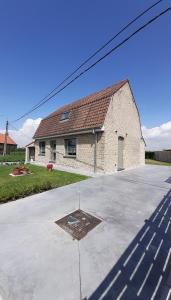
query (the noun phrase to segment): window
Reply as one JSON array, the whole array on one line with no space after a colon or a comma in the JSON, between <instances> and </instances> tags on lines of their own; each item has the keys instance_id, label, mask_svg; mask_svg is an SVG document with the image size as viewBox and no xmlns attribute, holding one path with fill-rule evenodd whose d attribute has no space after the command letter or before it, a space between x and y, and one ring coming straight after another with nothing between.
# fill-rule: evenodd
<instances>
[{"instance_id":1,"label":"window","mask_svg":"<svg viewBox=\"0 0 171 300\"><path fill-rule=\"evenodd\" d=\"M41 142L39 142L39 155L40 155L44 156L45 154L45 142L43 141Z\"/></svg>"},{"instance_id":2,"label":"window","mask_svg":"<svg viewBox=\"0 0 171 300\"><path fill-rule=\"evenodd\" d=\"M56 141L51 141L50 144L51 157L51 161L55 162L56 160Z\"/></svg>"},{"instance_id":3,"label":"window","mask_svg":"<svg viewBox=\"0 0 171 300\"><path fill-rule=\"evenodd\" d=\"M70 156L74 156L72 157L76 156L76 138L71 138L73 139L66 139L65 142L65 151L66 155Z\"/></svg>"},{"instance_id":4,"label":"window","mask_svg":"<svg viewBox=\"0 0 171 300\"><path fill-rule=\"evenodd\" d=\"M69 114L71 113L67 111L63 113L62 114L60 118L60 121L68 120L69 118Z\"/></svg>"}]
</instances>

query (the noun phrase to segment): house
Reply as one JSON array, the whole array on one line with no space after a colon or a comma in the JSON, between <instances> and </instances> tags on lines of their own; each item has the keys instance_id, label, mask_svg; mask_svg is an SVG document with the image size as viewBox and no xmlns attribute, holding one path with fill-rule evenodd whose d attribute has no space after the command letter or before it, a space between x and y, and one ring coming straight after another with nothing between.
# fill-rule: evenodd
<instances>
[{"instance_id":1,"label":"house","mask_svg":"<svg viewBox=\"0 0 171 300\"><path fill-rule=\"evenodd\" d=\"M17 149L17 145L13 139L8 135L7 136L7 148L6 152L8 155L11 151L15 151ZM5 134L0 133L0 155L2 155L4 150Z\"/></svg>"},{"instance_id":2,"label":"house","mask_svg":"<svg viewBox=\"0 0 171 300\"><path fill-rule=\"evenodd\" d=\"M124 169L133 168L144 164L145 160L145 143L142 134L139 114L131 88L128 80L124 80L103 90L90 95L60 108L42 120L34 135L35 143L35 163L45 165L51 161L57 166L69 167L80 170L108 173Z\"/></svg>"}]
</instances>

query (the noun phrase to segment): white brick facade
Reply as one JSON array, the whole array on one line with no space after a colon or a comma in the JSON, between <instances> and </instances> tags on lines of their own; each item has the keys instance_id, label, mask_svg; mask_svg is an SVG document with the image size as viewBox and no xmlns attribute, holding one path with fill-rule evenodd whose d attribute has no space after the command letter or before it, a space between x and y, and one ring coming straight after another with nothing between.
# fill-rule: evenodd
<instances>
[{"instance_id":1,"label":"white brick facade","mask_svg":"<svg viewBox=\"0 0 171 300\"><path fill-rule=\"evenodd\" d=\"M120 136L124 138L124 150L123 161L124 169L132 168L141 165L145 164L145 144L142 138L141 127L138 110L128 83L127 83L113 96L106 117L104 125L105 144L104 161L104 166L105 172L112 172L117 169L118 157L118 137Z\"/></svg>"},{"instance_id":2,"label":"white brick facade","mask_svg":"<svg viewBox=\"0 0 171 300\"><path fill-rule=\"evenodd\" d=\"M72 136L59 137L51 139L52 140L56 140L56 166L61 165L80 169L84 169L91 172L94 171L94 135L92 130L92 133L88 133L84 134L74 135L76 139L76 149L77 153L76 158L71 157L67 157L65 151L65 142L64 142L66 138L70 138ZM45 164L45 165L51 161L50 141L49 139L43 139L46 143L45 156L39 155L39 144L40 140L35 140L35 163ZM98 133L97 144L97 149L96 147L97 155L97 172L103 172L104 168L104 137L102 133Z\"/></svg>"}]
</instances>

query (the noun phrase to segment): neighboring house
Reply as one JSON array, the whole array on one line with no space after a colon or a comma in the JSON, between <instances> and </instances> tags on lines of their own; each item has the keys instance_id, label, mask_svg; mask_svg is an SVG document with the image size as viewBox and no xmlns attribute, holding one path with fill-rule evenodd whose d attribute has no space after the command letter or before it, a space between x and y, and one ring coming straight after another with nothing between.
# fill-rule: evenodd
<instances>
[{"instance_id":1,"label":"neighboring house","mask_svg":"<svg viewBox=\"0 0 171 300\"><path fill-rule=\"evenodd\" d=\"M8 155L11 151L15 151L17 149L17 145L13 139L8 135L7 138L7 149L6 151ZM5 134L1 134L0 132L0 155L4 154L3 153L4 147L5 138Z\"/></svg>"},{"instance_id":2,"label":"neighboring house","mask_svg":"<svg viewBox=\"0 0 171 300\"><path fill-rule=\"evenodd\" d=\"M51 161L58 166L65 166L87 171L102 172L106 173L136 167L144 164L145 160L145 143L142 134L139 113L128 80L124 80L105 89L62 107L42 120L34 135L35 143L35 163L42 164L46 164Z\"/></svg>"}]
</instances>

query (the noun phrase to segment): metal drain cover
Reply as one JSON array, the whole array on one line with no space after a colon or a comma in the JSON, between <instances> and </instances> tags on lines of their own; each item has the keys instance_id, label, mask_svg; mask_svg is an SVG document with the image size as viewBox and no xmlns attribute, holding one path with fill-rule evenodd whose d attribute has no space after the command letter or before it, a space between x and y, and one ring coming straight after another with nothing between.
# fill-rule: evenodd
<instances>
[{"instance_id":1,"label":"metal drain cover","mask_svg":"<svg viewBox=\"0 0 171 300\"><path fill-rule=\"evenodd\" d=\"M101 223L101 220L81 210L77 210L72 213L66 216L55 222L58 225L71 235L74 239L80 240L87 235L88 232L90 231L100 223Z\"/></svg>"}]
</instances>

